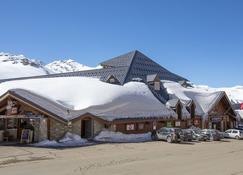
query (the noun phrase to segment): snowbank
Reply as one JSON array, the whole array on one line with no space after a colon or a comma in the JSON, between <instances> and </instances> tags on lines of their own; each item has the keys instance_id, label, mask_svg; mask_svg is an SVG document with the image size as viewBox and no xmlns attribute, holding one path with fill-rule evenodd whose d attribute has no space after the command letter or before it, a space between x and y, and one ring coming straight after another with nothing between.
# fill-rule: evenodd
<instances>
[{"instance_id":1,"label":"snowbank","mask_svg":"<svg viewBox=\"0 0 243 175\"><path fill-rule=\"evenodd\" d=\"M101 131L99 135L97 135L94 139L95 141L106 142L115 142L119 143L132 142L140 142L151 141L151 133L139 134L124 134L119 132L105 131Z\"/></svg>"},{"instance_id":2,"label":"snowbank","mask_svg":"<svg viewBox=\"0 0 243 175\"><path fill-rule=\"evenodd\" d=\"M72 147L81 146L85 145L90 144L86 139L82 139L79 135L73 134L69 132L67 132L64 137L57 142L58 141L52 140L54 141L46 140L42 141L38 143L33 144L33 146L42 147Z\"/></svg>"}]
</instances>

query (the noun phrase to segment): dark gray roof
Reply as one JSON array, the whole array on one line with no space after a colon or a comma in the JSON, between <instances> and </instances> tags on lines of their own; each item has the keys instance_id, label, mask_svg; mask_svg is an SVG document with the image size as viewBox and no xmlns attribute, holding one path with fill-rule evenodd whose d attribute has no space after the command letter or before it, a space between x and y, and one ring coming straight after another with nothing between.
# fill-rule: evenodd
<instances>
[{"instance_id":1,"label":"dark gray roof","mask_svg":"<svg viewBox=\"0 0 243 175\"><path fill-rule=\"evenodd\" d=\"M132 63L133 60L135 56L137 51L131 51L131 52L115 57L106 61L100 63L100 65L104 66L113 67L125 67L123 66L129 67Z\"/></svg>"},{"instance_id":2,"label":"dark gray roof","mask_svg":"<svg viewBox=\"0 0 243 175\"><path fill-rule=\"evenodd\" d=\"M101 65L106 66L106 68L90 70L74 72L62 73L45 75L39 76L27 77L7 79L0 80L0 82L15 80L29 79L40 78L65 77L78 76L94 77L98 77L102 80L106 80L109 75L113 75L123 84L127 82L131 81L135 78L140 78L144 80L145 83L146 81L147 75L156 74L160 77L161 80L181 81L185 80L188 81L186 79L173 73L172 73L155 62L140 52L135 50L135 51L130 52L122 55L100 63Z\"/></svg>"},{"instance_id":3,"label":"dark gray roof","mask_svg":"<svg viewBox=\"0 0 243 175\"><path fill-rule=\"evenodd\" d=\"M158 75L156 74L151 74L147 75L147 79L146 77L147 82L151 82L155 80Z\"/></svg>"}]
</instances>

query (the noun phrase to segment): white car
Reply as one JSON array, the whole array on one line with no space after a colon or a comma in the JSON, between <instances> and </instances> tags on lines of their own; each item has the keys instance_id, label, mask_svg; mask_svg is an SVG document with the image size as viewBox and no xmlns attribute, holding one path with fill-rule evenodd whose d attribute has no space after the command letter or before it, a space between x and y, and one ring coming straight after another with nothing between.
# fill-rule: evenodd
<instances>
[{"instance_id":1,"label":"white car","mask_svg":"<svg viewBox=\"0 0 243 175\"><path fill-rule=\"evenodd\" d=\"M228 129L230 130L226 130L224 135L226 139L227 138L242 139L243 139L243 131L236 129Z\"/></svg>"}]
</instances>

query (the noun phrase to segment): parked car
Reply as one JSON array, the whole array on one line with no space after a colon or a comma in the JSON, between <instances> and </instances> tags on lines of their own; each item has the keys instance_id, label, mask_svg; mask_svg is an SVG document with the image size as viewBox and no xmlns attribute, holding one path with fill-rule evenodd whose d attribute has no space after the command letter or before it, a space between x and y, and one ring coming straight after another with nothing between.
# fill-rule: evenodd
<instances>
[{"instance_id":1,"label":"parked car","mask_svg":"<svg viewBox=\"0 0 243 175\"><path fill-rule=\"evenodd\" d=\"M191 142L193 139L193 134L191 130L187 129L182 129L182 134L184 135L181 135L182 142L183 141Z\"/></svg>"},{"instance_id":2,"label":"parked car","mask_svg":"<svg viewBox=\"0 0 243 175\"><path fill-rule=\"evenodd\" d=\"M220 132L214 129L204 129L203 128L202 133L208 136L209 140L214 141L220 141L222 137L220 133L218 133Z\"/></svg>"},{"instance_id":3,"label":"parked car","mask_svg":"<svg viewBox=\"0 0 243 175\"><path fill-rule=\"evenodd\" d=\"M182 141L181 137L182 133L182 130L178 128L168 128L164 127L152 133L152 139L155 140L163 140L169 142L167 143L171 143L173 142L178 143Z\"/></svg>"},{"instance_id":4,"label":"parked car","mask_svg":"<svg viewBox=\"0 0 243 175\"><path fill-rule=\"evenodd\" d=\"M242 130L234 129L228 129L230 130L226 130L224 134L225 139L226 138L230 138L237 139L240 140L238 139L243 139L243 131Z\"/></svg>"},{"instance_id":5,"label":"parked car","mask_svg":"<svg viewBox=\"0 0 243 175\"><path fill-rule=\"evenodd\" d=\"M194 140L201 141L205 141L209 140L209 138L205 133L204 135L200 129L188 129L191 131L192 135L192 139Z\"/></svg>"},{"instance_id":6,"label":"parked car","mask_svg":"<svg viewBox=\"0 0 243 175\"><path fill-rule=\"evenodd\" d=\"M220 138L223 139L225 138L225 133L218 130L215 131L218 132L220 134Z\"/></svg>"}]
</instances>

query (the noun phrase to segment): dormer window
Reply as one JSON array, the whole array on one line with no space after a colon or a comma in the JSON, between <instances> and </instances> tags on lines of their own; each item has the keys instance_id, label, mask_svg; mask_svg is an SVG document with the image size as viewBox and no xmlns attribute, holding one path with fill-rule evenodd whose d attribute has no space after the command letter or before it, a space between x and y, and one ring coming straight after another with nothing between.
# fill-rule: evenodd
<instances>
[{"instance_id":1,"label":"dormer window","mask_svg":"<svg viewBox=\"0 0 243 175\"><path fill-rule=\"evenodd\" d=\"M120 81L113 75L111 75L107 78L106 82L112 84L114 84L121 85Z\"/></svg>"},{"instance_id":2,"label":"dormer window","mask_svg":"<svg viewBox=\"0 0 243 175\"><path fill-rule=\"evenodd\" d=\"M153 90L160 91L161 87L160 76L159 78L158 74L150 74L152 75L147 75L147 83L155 89Z\"/></svg>"},{"instance_id":3,"label":"dormer window","mask_svg":"<svg viewBox=\"0 0 243 175\"><path fill-rule=\"evenodd\" d=\"M112 78L108 81L113 84L115 83L115 79L113 78Z\"/></svg>"}]
</instances>

